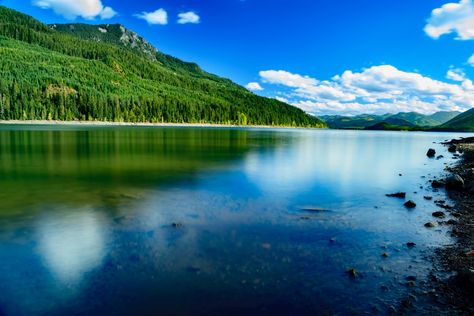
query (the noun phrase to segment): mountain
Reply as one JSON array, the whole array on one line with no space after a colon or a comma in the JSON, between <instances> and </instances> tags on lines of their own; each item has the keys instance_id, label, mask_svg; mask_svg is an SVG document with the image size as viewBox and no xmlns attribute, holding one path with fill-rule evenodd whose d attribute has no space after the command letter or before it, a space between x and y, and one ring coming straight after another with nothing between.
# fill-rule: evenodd
<instances>
[{"instance_id":1,"label":"mountain","mask_svg":"<svg viewBox=\"0 0 474 316\"><path fill-rule=\"evenodd\" d=\"M363 129L368 130L382 130L401 131L405 131L416 130L415 126L411 125L395 124L393 124L385 122L381 122L365 128Z\"/></svg>"},{"instance_id":2,"label":"mountain","mask_svg":"<svg viewBox=\"0 0 474 316\"><path fill-rule=\"evenodd\" d=\"M376 115L364 114L356 116L343 116L335 115L333 116L329 115L319 117L324 121L325 121L330 128L341 129L361 129L381 122L381 117Z\"/></svg>"},{"instance_id":3,"label":"mountain","mask_svg":"<svg viewBox=\"0 0 474 316\"><path fill-rule=\"evenodd\" d=\"M106 24L94 25L78 23L73 24L53 24L49 26L54 30L79 37L86 40L90 40L107 43L130 48L135 50L148 59L156 61L158 50L154 47L146 40L133 31L127 29L123 26L119 24Z\"/></svg>"},{"instance_id":4,"label":"mountain","mask_svg":"<svg viewBox=\"0 0 474 316\"><path fill-rule=\"evenodd\" d=\"M455 111L440 111L430 115L430 118L436 121L437 122L436 126L441 125L449 121L462 113L463 112Z\"/></svg>"},{"instance_id":5,"label":"mountain","mask_svg":"<svg viewBox=\"0 0 474 316\"><path fill-rule=\"evenodd\" d=\"M474 132L474 108L460 114L454 118L447 122L436 128L436 130L462 131L467 132Z\"/></svg>"},{"instance_id":6,"label":"mountain","mask_svg":"<svg viewBox=\"0 0 474 316\"><path fill-rule=\"evenodd\" d=\"M384 124L380 125L378 124L383 123L392 129L396 126L403 127L434 127L443 124L461 113L459 112L445 112L438 112L431 115L426 115L414 112L401 112L396 114L370 115L366 114L355 116L324 116L320 117L332 128L349 129L364 129L370 127L378 128Z\"/></svg>"},{"instance_id":7,"label":"mountain","mask_svg":"<svg viewBox=\"0 0 474 316\"><path fill-rule=\"evenodd\" d=\"M194 63L188 63L158 51L149 43L135 33L120 25L90 25L84 24L46 25L25 14L0 6L0 119L8 120L15 119L92 120L104 121L213 123L321 127L326 126L323 122L297 108L276 100L258 96L231 81L206 72Z\"/></svg>"}]
</instances>

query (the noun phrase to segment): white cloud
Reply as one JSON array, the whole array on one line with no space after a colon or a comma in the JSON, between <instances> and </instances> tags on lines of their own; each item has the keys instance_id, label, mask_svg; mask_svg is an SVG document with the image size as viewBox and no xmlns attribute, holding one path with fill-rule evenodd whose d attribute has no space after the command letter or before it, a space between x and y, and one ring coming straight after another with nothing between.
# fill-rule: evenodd
<instances>
[{"instance_id":1,"label":"white cloud","mask_svg":"<svg viewBox=\"0 0 474 316\"><path fill-rule=\"evenodd\" d=\"M402 71L390 65L372 66L359 72L346 71L341 75L334 76L331 80L320 81L314 78L291 73L284 71L260 71L262 81L289 88L290 92L285 94L285 98L289 99L291 103L311 113L317 114L330 113L352 114L363 113L381 113L407 111L414 111L422 113L431 113L442 110L464 110L474 107L474 87L471 80L465 78L465 74L457 69L450 69L451 80L455 79L460 83L448 83L426 77L418 73Z\"/></svg>"},{"instance_id":2,"label":"white cloud","mask_svg":"<svg viewBox=\"0 0 474 316\"><path fill-rule=\"evenodd\" d=\"M251 91L260 91L264 90L258 82L251 82L246 85L246 88Z\"/></svg>"},{"instance_id":3,"label":"white cloud","mask_svg":"<svg viewBox=\"0 0 474 316\"><path fill-rule=\"evenodd\" d=\"M110 7L106 7L101 11L100 15L101 19L109 19L117 15L117 12L115 11Z\"/></svg>"},{"instance_id":4,"label":"white cloud","mask_svg":"<svg viewBox=\"0 0 474 316\"><path fill-rule=\"evenodd\" d=\"M195 13L196 12L190 11L189 12L179 13L178 16L178 24L196 24L200 23L200 16Z\"/></svg>"},{"instance_id":5,"label":"white cloud","mask_svg":"<svg viewBox=\"0 0 474 316\"><path fill-rule=\"evenodd\" d=\"M451 68L447 71L446 78L448 79L461 82L465 80L466 78L466 76L463 70L461 69L455 68Z\"/></svg>"},{"instance_id":6,"label":"white cloud","mask_svg":"<svg viewBox=\"0 0 474 316\"><path fill-rule=\"evenodd\" d=\"M168 15L166 11L161 8L153 12L143 12L140 14L136 14L135 16L146 21L147 21L148 24L153 25L164 25L168 24Z\"/></svg>"},{"instance_id":7,"label":"white cloud","mask_svg":"<svg viewBox=\"0 0 474 316\"><path fill-rule=\"evenodd\" d=\"M474 54L472 55L471 56L468 60L468 64L469 64L474 67Z\"/></svg>"},{"instance_id":8,"label":"white cloud","mask_svg":"<svg viewBox=\"0 0 474 316\"><path fill-rule=\"evenodd\" d=\"M458 3L449 3L445 4L439 8L434 9L431 14L424 29L427 34L432 38L437 39L443 35L453 33L457 34L457 39L466 40L474 39L474 4L472 0L462 0Z\"/></svg>"},{"instance_id":9,"label":"white cloud","mask_svg":"<svg viewBox=\"0 0 474 316\"><path fill-rule=\"evenodd\" d=\"M263 81L269 83L282 85L294 88L303 88L316 85L318 81L314 79L307 76L302 76L297 74L293 74L289 72L281 70L276 71L274 70L270 70L266 71L260 71L259 74Z\"/></svg>"},{"instance_id":10,"label":"white cloud","mask_svg":"<svg viewBox=\"0 0 474 316\"><path fill-rule=\"evenodd\" d=\"M37 6L43 9L52 9L55 13L63 16L67 19L76 19L77 17L81 17L85 19L92 19L99 17L102 19L109 19L113 17L117 14L112 8L107 6L105 8L101 0L33 0L33 5Z\"/></svg>"}]
</instances>

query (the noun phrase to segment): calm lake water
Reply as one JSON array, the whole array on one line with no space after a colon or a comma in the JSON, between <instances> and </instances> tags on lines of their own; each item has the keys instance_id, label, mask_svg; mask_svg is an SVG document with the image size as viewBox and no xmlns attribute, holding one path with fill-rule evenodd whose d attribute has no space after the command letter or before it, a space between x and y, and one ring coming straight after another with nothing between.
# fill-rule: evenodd
<instances>
[{"instance_id":1,"label":"calm lake water","mask_svg":"<svg viewBox=\"0 0 474 316\"><path fill-rule=\"evenodd\" d=\"M422 224L433 219L431 213L437 209L424 195L445 199L444 193L430 190L428 180L440 175L446 162L454 162L443 146L433 143L460 136L455 134L312 130L177 128L13 126L0 126L0 315L121 315L144 314L157 315L178 314L191 315L311 314L386 313L391 306L400 309L400 302L411 294L420 295L419 287L427 280L432 264L426 259L436 247L451 242L446 225L427 230ZM384 197L398 191L403 191L419 205L413 210L406 209L401 199ZM447 158L427 159L425 153L431 146ZM405 279L415 275L417 286L407 288ZM355 280L345 272L354 267L360 274ZM408 249L407 241L416 242L416 247ZM326 211L311 212L316 207Z\"/></svg>"}]
</instances>

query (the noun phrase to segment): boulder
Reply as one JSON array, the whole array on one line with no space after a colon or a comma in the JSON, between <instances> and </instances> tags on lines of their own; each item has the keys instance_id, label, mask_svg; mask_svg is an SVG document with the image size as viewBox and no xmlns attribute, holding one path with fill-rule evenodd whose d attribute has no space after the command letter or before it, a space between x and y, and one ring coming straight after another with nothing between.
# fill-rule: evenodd
<instances>
[{"instance_id":1,"label":"boulder","mask_svg":"<svg viewBox=\"0 0 474 316\"><path fill-rule=\"evenodd\" d=\"M453 174L446 179L446 188L450 190L459 190L464 188L464 181L462 177L457 174Z\"/></svg>"},{"instance_id":2,"label":"boulder","mask_svg":"<svg viewBox=\"0 0 474 316\"><path fill-rule=\"evenodd\" d=\"M405 198L406 196L406 192L398 192L396 193L390 194L386 194L387 197Z\"/></svg>"},{"instance_id":3,"label":"boulder","mask_svg":"<svg viewBox=\"0 0 474 316\"><path fill-rule=\"evenodd\" d=\"M445 217L445 213L441 211L436 211L432 213L432 216L435 217L439 218L443 218Z\"/></svg>"},{"instance_id":4,"label":"boulder","mask_svg":"<svg viewBox=\"0 0 474 316\"><path fill-rule=\"evenodd\" d=\"M434 179L431 183L431 186L436 189L437 188L441 188L445 186L445 183L441 181L435 180Z\"/></svg>"},{"instance_id":5,"label":"boulder","mask_svg":"<svg viewBox=\"0 0 474 316\"><path fill-rule=\"evenodd\" d=\"M457 146L453 144L452 144L448 147L448 151L451 153L456 153L457 149Z\"/></svg>"},{"instance_id":6,"label":"boulder","mask_svg":"<svg viewBox=\"0 0 474 316\"><path fill-rule=\"evenodd\" d=\"M430 148L427 153L427 155L430 159L431 158L435 157L436 153L436 151L434 149Z\"/></svg>"},{"instance_id":7,"label":"boulder","mask_svg":"<svg viewBox=\"0 0 474 316\"><path fill-rule=\"evenodd\" d=\"M404 204L405 207L410 208L414 208L416 207L416 203L414 201L410 200L405 203Z\"/></svg>"},{"instance_id":8,"label":"boulder","mask_svg":"<svg viewBox=\"0 0 474 316\"><path fill-rule=\"evenodd\" d=\"M424 226L428 228L430 228L437 227L438 225L438 223L436 222L427 222L429 223L425 223Z\"/></svg>"}]
</instances>

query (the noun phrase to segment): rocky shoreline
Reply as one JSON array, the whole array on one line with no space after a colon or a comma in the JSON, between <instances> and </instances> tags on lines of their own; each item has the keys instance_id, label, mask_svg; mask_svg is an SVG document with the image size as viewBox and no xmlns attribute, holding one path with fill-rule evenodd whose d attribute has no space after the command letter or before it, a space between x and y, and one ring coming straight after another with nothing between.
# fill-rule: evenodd
<instances>
[{"instance_id":1,"label":"rocky shoreline","mask_svg":"<svg viewBox=\"0 0 474 316\"><path fill-rule=\"evenodd\" d=\"M453 158L459 159L459 163L445 169L450 174L446 180L432 184L433 188L438 185L445 186L448 196L455 205L451 208L445 210L453 217L451 235L456 241L453 245L436 250L435 263L440 270L448 271L449 275L443 280L434 277L436 291L435 300L447 309L450 314L474 314L474 137L448 141L444 145L448 146L448 151L453 154Z\"/></svg>"}]
</instances>

